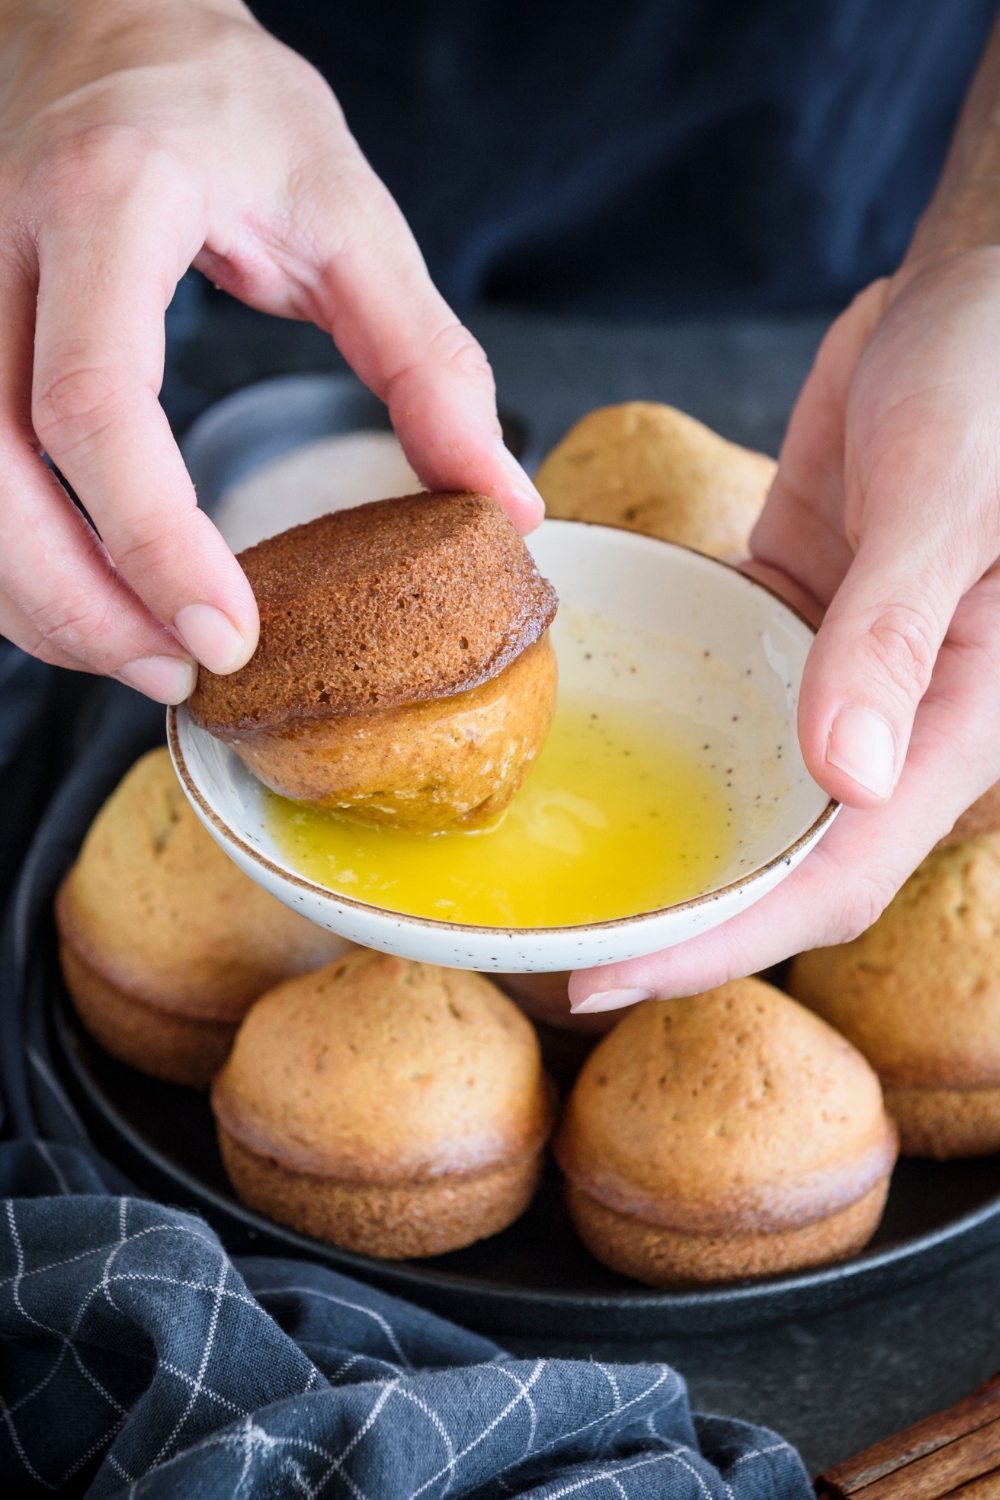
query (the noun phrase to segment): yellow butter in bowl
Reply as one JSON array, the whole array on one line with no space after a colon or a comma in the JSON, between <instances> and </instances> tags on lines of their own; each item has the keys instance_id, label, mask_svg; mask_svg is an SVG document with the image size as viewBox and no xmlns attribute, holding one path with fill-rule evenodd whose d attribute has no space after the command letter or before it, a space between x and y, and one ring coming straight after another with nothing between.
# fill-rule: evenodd
<instances>
[{"instance_id":1,"label":"yellow butter in bowl","mask_svg":"<svg viewBox=\"0 0 1000 1500\"><path fill-rule=\"evenodd\" d=\"M521 790L498 822L483 830L430 835L362 824L326 810L304 807L271 794L267 821L273 840L291 867L330 890L413 915L489 927L549 927L610 920L671 905L705 891L732 860L735 840L724 766L714 764L682 729L644 707L607 696L566 693L559 700L553 727Z\"/></svg>"}]
</instances>

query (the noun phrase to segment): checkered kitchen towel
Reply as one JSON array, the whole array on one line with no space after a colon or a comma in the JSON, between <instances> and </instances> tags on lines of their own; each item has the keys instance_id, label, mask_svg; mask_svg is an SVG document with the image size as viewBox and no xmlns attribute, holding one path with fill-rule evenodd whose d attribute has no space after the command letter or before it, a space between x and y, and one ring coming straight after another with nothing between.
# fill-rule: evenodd
<instances>
[{"instance_id":1,"label":"checkered kitchen towel","mask_svg":"<svg viewBox=\"0 0 1000 1500\"><path fill-rule=\"evenodd\" d=\"M282 1500L285 1496L356 1500L496 1500L517 1495L546 1500L810 1500L811 1491L798 1454L773 1434L735 1420L691 1416L683 1380L669 1366L512 1358L487 1340L322 1267L274 1258L229 1260L212 1231L194 1215L105 1191L88 1157L69 1145L8 1142L0 1147L0 1253L0 1494L154 1497L158 1500Z\"/></svg>"}]
</instances>

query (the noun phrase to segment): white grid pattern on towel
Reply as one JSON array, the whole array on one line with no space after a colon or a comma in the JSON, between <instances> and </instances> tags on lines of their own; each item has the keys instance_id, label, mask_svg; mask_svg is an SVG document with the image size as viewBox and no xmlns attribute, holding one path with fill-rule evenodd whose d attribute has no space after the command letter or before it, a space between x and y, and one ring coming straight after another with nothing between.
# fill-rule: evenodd
<instances>
[{"instance_id":1,"label":"white grid pattern on towel","mask_svg":"<svg viewBox=\"0 0 1000 1500\"><path fill-rule=\"evenodd\" d=\"M252 1297L210 1231L193 1218L133 1200L99 1200L110 1230L83 1252L29 1264L19 1228L15 1200L5 1200L3 1215L16 1269L0 1282L28 1336L54 1340L51 1363L15 1401L0 1400L0 1417L27 1477L53 1493L99 1454L133 1500L170 1471L216 1449L234 1460L219 1500L268 1493L384 1500L365 1489L368 1462L396 1424L406 1424L413 1469L392 1492L409 1500L441 1500L452 1491L465 1492L477 1464L497 1462L490 1493L520 1492L518 1475L546 1472L546 1459L556 1448L579 1455L560 1479L527 1481L532 1495L549 1500L578 1495L590 1500L633 1500L657 1472L656 1493L674 1493L688 1500L732 1500L729 1478L738 1467L790 1449L778 1443L734 1454L724 1476L658 1426L675 1402L685 1400L684 1384L668 1365L613 1367L593 1361L595 1382L578 1422L552 1421L553 1392L559 1389L558 1360L514 1361L501 1356L465 1368L465 1403L448 1402L448 1386L458 1372L415 1369L406 1351L406 1336L385 1312L308 1284L266 1285ZM252 1410L218 1385L231 1337L254 1341L255 1319L272 1344L284 1338L267 1309L284 1299L314 1300L369 1323L391 1358L349 1352L328 1379L300 1349L291 1353L303 1375L296 1391L280 1390L273 1409ZM184 1318L193 1330L181 1357L152 1359L158 1400L141 1442L123 1432L131 1414L90 1364L80 1330L98 1298L123 1319L134 1319L129 1293L145 1286L160 1299L158 1316ZM96 1435L57 1479L43 1476L41 1456L28 1451L19 1419L70 1361L93 1395ZM336 1445L322 1439L322 1422L281 1431L279 1413L289 1397L321 1403L346 1399L351 1418ZM59 1328L46 1323L31 1292L39 1278L68 1273L77 1299ZM644 1451L599 1460L601 1430L622 1430L642 1428ZM174 1236L172 1263L190 1274L169 1274L147 1260L159 1236ZM380 1366L387 1374L345 1386L342 1377L360 1361L365 1374ZM45 1158L58 1181L57 1163Z\"/></svg>"}]
</instances>

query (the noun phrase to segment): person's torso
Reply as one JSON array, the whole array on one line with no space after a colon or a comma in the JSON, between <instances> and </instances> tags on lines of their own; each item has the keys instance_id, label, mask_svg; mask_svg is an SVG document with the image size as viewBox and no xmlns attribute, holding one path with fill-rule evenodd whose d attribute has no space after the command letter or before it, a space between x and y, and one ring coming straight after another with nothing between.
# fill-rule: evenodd
<instances>
[{"instance_id":1,"label":"person's torso","mask_svg":"<svg viewBox=\"0 0 1000 1500\"><path fill-rule=\"evenodd\" d=\"M484 301L587 311L654 313L837 306L872 277L892 271L934 186L962 98L996 11L996 0L618 0L377 0L349 7L311 0L251 0L260 21L318 65L332 83L364 152L401 204L443 293L460 307Z\"/></svg>"}]
</instances>

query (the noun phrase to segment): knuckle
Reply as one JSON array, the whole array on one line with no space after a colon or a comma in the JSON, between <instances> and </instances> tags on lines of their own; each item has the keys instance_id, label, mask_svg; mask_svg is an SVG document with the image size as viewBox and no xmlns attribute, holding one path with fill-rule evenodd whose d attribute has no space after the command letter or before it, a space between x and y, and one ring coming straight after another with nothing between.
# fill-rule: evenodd
<instances>
[{"instance_id":1,"label":"knuckle","mask_svg":"<svg viewBox=\"0 0 1000 1500\"><path fill-rule=\"evenodd\" d=\"M102 663L109 653L104 638L111 610L111 600L94 592L83 592L66 599L49 600L26 611L28 619L41 639L35 654L41 654L42 646L61 655L65 654L89 663Z\"/></svg>"},{"instance_id":2,"label":"knuckle","mask_svg":"<svg viewBox=\"0 0 1000 1500\"><path fill-rule=\"evenodd\" d=\"M64 455L92 442L101 435L123 409L127 394L116 371L84 362L68 350L39 376L32 402L32 420L37 437L48 449Z\"/></svg>"},{"instance_id":3,"label":"knuckle","mask_svg":"<svg viewBox=\"0 0 1000 1500\"><path fill-rule=\"evenodd\" d=\"M900 882L897 876L872 867L860 873L840 904L832 913L820 946L834 946L853 942L869 929L880 917L897 892Z\"/></svg>"},{"instance_id":4,"label":"knuckle","mask_svg":"<svg viewBox=\"0 0 1000 1500\"><path fill-rule=\"evenodd\" d=\"M872 651L885 677L907 698L921 697L929 685L937 653L937 630L929 620L917 610L906 606L895 606L880 615L871 626L869 633Z\"/></svg>"},{"instance_id":5,"label":"knuckle","mask_svg":"<svg viewBox=\"0 0 1000 1500\"><path fill-rule=\"evenodd\" d=\"M467 379L493 382L493 373L486 353L474 336L461 324L455 323L446 326L438 331L431 340L430 351L435 361L452 367Z\"/></svg>"},{"instance_id":6,"label":"knuckle","mask_svg":"<svg viewBox=\"0 0 1000 1500\"><path fill-rule=\"evenodd\" d=\"M133 181L150 170L162 150L142 128L124 123L110 122L83 125L56 137L46 151L41 168L55 203L65 200L88 200Z\"/></svg>"},{"instance_id":7,"label":"knuckle","mask_svg":"<svg viewBox=\"0 0 1000 1500\"><path fill-rule=\"evenodd\" d=\"M48 665L65 667L69 665L74 670L85 669L87 664L79 661L43 639L39 639L30 647L23 647L38 660Z\"/></svg>"},{"instance_id":8,"label":"knuckle","mask_svg":"<svg viewBox=\"0 0 1000 1500\"><path fill-rule=\"evenodd\" d=\"M145 514L135 517L133 523L120 528L113 545L113 553L116 566L126 573L140 566L149 574L168 578L175 573L179 557L185 559L185 575L190 576L192 565L200 560L192 541L180 523L184 516L179 517L177 524L158 524L158 518Z\"/></svg>"}]
</instances>

